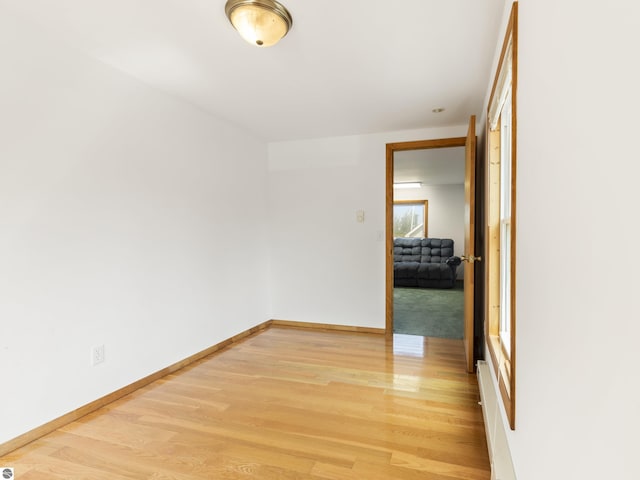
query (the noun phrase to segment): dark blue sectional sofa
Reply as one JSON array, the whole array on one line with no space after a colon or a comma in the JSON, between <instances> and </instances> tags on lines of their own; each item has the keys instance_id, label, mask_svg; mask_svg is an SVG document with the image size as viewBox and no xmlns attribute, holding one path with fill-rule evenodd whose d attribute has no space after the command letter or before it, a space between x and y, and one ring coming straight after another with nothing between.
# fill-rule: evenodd
<instances>
[{"instance_id":1,"label":"dark blue sectional sofa","mask_svg":"<svg viewBox=\"0 0 640 480\"><path fill-rule=\"evenodd\" d=\"M394 238L394 286L437 288L451 288L455 286L457 268L461 261L460 257L454 256L454 243L452 239L425 238Z\"/></svg>"}]
</instances>

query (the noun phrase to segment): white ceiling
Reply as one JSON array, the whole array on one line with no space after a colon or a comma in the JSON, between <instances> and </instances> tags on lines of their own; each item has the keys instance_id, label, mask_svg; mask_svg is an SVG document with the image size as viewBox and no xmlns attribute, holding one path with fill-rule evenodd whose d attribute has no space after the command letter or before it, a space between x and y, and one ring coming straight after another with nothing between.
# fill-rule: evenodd
<instances>
[{"instance_id":1,"label":"white ceiling","mask_svg":"<svg viewBox=\"0 0 640 480\"><path fill-rule=\"evenodd\" d=\"M18 11L64 41L98 59L139 79L145 83L184 100L248 130L268 141L344 135L465 124L471 114L479 115L491 74L490 70L504 3L498 0L281 0L293 16L294 25L289 34L276 46L260 49L245 43L230 25L224 14L224 0L0 0L0 6ZM445 112L435 115L431 109L445 107Z\"/></svg>"}]
</instances>

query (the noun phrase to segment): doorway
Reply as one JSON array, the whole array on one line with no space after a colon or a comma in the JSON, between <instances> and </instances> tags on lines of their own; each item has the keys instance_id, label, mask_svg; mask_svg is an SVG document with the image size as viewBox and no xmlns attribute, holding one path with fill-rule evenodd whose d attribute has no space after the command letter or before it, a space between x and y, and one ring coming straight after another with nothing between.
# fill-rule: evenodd
<instances>
[{"instance_id":1,"label":"doorway","mask_svg":"<svg viewBox=\"0 0 640 480\"><path fill-rule=\"evenodd\" d=\"M476 328L474 322L477 299L475 295L476 271L474 263L482 259L475 256L476 246L475 224L476 210L476 190L475 186L476 154L475 116L471 116L467 136L442 139L392 143L386 144L386 273L385 277L386 329L387 335L393 335L394 268L393 255L394 244L393 237L393 213L394 191L393 187L394 157L396 152L416 150L435 149L454 147L465 147L465 188L464 255L460 258L464 260L464 314L463 341L468 372L474 372L474 360L477 355L474 350Z\"/></svg>"},{"instance_id":2,"label":"doorway","mask_svg":"<svg viewBox=\"0 0 640 480\"><path fill-rule=\"evenodd\" d=\"M394 180L393 229L394 245L419 243L434 253L433 261L453 256L458 261L464 253L464 207L465 151L463 146L458 147L405 150L394 153ZM463 277L464 268L459 265L433 264L418 272L418 265L411 256L402 255L393 258L409 260L408 264L403 263L394 273L394 295L394 333L454 339L462 339L464 318ZM422 248L424 254L427 250Z\"/></svg>"}]
</instances>

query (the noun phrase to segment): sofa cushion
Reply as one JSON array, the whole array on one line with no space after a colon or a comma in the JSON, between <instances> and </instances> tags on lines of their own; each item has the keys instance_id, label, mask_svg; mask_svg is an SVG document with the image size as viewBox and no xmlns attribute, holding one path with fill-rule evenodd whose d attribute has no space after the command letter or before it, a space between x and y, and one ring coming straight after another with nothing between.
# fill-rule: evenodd
<instances>
[{"instance_id":1,"label":"sofa cushion","mask_svg":"<svg viewBox=\"0 0 640 480\"><path fill-rule=\"evenodd\" d=\"M418 286L418 279L417 274L420 263L416 262L399 262L394 264L394 284L401 286Z\"/></svg>"},{"instance_id":2,"label":"sofa cushion","mask_svg":"<svg viewBox=\"0 0 640 480\"><path fill-rule=\"evenodd\" d=\"M432 280L447 279L451 280L453 277L453 272L451 268L445 263L420 263L416 273L418 278L419 279Z\"/></svg>"},{"instance_id":3,"label":"sofa cushion","mask_svg":"<svg viewBox=\"0 0 640 480\"><path fill-rule=\"evenodd\" d=\"M421 263L445 263L447 259L453 255L453 240L449 239L425 238L421 240Z\"/></svg>"},{"instance_id":4,"label":"sofa cushion","mask_svg":"<svg viewBox=\"0 0 640 480\"><path fill-rule=\"evenodd\" d=\"M394 262L421 262L422 246L422 238L396 238L394 241Z\"/></svg>"}]
</instances>

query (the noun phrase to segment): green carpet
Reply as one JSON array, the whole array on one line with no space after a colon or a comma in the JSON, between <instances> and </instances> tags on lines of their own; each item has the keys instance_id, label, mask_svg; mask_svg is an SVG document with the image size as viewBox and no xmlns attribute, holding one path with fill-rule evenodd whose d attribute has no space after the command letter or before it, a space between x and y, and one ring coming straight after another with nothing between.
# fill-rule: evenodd
<instances>
[{"instance_id":1,"label":"green carpet","mask_svg":"<svg viewBox=\"0 0 640 480\"><path fill-rule=\"evenodd\" d=\"M464 298L462 284L453 289L406 288L402 287L394 287L394 333L445 338L463 339L463 332Z\"/></svg>"}]
</instances>

